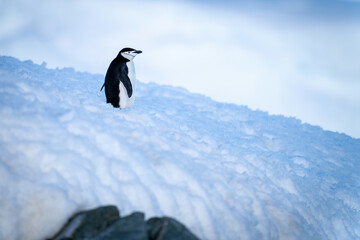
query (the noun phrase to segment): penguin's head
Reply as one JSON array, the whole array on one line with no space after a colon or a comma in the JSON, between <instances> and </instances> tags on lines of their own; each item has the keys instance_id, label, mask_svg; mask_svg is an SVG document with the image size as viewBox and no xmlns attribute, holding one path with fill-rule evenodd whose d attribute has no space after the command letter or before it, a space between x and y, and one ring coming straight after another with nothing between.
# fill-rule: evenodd
<instances>
[{"instance_id":1,"label":"penguin's head","mask_svg":"<svg viewBox=\"0 0 360 240\"><path fill-rule=\"evenodd\" d=\"M119 55L120 55L129 60L133 60L136 55L142 53L142 51L140 50L136 50L132 48L124 48L120 51Z\"/></svg>"}]
</instances>

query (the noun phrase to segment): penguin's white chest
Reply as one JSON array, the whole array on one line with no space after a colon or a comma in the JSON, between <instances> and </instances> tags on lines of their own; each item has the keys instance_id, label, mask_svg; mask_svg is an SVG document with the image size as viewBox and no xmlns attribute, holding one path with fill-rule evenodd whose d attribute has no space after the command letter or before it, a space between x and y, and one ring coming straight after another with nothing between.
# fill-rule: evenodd
<instances>
[{"instance_id":1,"label":"penguin's white chest","mask_svg":"<svg viewBox=\"0 0 360 240\"><path fill-rule=\"evenodd\" d=\"M128 76L130 80L132 86L133 92L132 91L132 95L129 99L127 91L122 82L120 81L119 87L120 93L119 92L120 103L119 101L120 108L130 108L132 107L134 103L135 77L135 71L133 61L130 61L126 63L128 68Z\"/></svg>"}]
</instances>

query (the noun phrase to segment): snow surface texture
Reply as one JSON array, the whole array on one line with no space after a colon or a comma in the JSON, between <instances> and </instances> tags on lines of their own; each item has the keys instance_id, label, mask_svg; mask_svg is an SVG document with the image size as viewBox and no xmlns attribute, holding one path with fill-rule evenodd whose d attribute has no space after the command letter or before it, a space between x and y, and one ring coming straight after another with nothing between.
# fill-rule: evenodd
<instances>
[{"instance_id":1,"label":"snow surface texture","mask_svg":"<svg viewBox=\"0 0 360 240\"><path fill-rule=\"evenodd\" d=\"M0 239L22 239L33 240L53 236L74 212L112 203L118 206L123 216L135 211L144 211L148 217L167 215L180 220L192 231L203 239L360 239L360 140L345 135L323 130L319 127L303 124L298 119L269 115L264 112L251 110L244 106L220 103L198 94L192 94L180 88L138 82L135 105L130 110L119 110L106 103L104 93L99 92L104 76L77 72L70 68L50 70L44 64L36 65L29 61L22 62L10 57L0 57Z\"/></svg>"}]
</instances>

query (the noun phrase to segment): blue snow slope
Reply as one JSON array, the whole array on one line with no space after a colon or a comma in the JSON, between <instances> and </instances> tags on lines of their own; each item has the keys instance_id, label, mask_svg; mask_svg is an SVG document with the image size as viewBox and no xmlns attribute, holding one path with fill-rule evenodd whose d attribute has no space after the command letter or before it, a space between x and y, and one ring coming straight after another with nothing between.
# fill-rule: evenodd
<instances>
[{"instance_id":1,"label":"blue snow slope","mask_svg":"<svg viewBox=\"0 0 360 240\"><path fill-rule=\"evenodd\" d=\"M345 135L323 130L319 127L303 124L298 119L269 115L264 112L251 110L246 107L216 102L204 96L190 93L184 89L138 82L134 108L127 110L116 109L105 102L104 92L99 92L104 76L77 72L71 68L51 70L30 61L21 62L11 57L0 57L0 239L18 239L35 240L51 237L74 212L104 204L116 204L123 216L135 210L146 212L147 217L167 215L177 218L202 239L360 239L360 140Z\"/></svg>"}]
</instances>

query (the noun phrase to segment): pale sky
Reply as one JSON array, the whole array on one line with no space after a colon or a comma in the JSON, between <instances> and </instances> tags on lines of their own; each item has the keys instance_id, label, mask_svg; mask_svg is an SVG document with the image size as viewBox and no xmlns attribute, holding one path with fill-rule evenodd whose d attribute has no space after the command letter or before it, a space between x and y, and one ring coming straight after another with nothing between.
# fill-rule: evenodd
<instances>
[{"instance_id":1,"label":"pale sky","mask_svg":"<svg viewBox=\"0 0 360 240\"><path fill-rule=\"evenodd\" d=\"M327 130L342 132L354 137L360 138L360 35L360 1L308 1L304 0L286 1L255 1L250 4L243 1L224 1L220 3L210 1L119 1L111 0L99 1L71 0L45 1L9 0L0 2L0 54L12 56L24 60L30 59L39 64L46 62L50 68L63 67L72 67L80 71L105 74L109 64L122 47L132 47L144 51L134 60L138 79L143 82L152 82L183 87L192 92L205 94L218 101L246 105L253 109L259 109L274 114L293 116L313 125L318 125Z\"/></svg>"}]
</instances>

